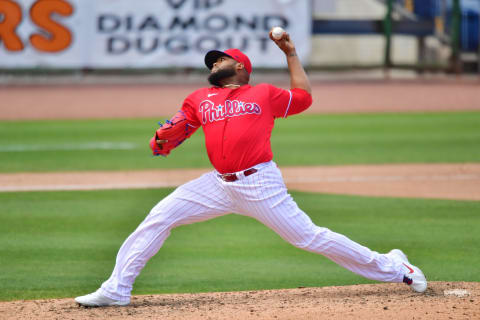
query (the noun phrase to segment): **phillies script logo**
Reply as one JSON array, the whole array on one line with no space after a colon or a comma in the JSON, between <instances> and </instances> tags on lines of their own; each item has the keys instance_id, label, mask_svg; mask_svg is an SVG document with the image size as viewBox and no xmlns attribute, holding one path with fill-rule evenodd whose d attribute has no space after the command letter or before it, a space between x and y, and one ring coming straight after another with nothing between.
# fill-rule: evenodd
<instances>
[{"instance_id":1,"label":"phillies script logo","mask_svg":"<svg viewBox=\"0 0 480 320\"><path fill-rule=\"evenodd\" d=\"M29 11L29 17L33 23L40 28L39 32L31 34L28 39L31 44L36 50L44 52L57 52L62 51L69 47L72 42L72 36L70 30L53 19L52 16L57 15L67 17L72 15L74 10L72 6L68 1L62 0L37 0L31 7ZM0 43L3 43L5 47L8 51L22 51L25 47L24 43L17 33L17 27L21 24L23 19L21 6L17 2L9 0L0 0Z\"/></svg>"},{"instance_id":2,"label":"phillies script logo","mask_svg":"<svg viewBox=\"0 0 480 320\"><path fill-rule=\"evenodd\" d=\"M261 108L258 104L254 103L246 103L241 101L235 100L231 101L226 99L224 106L220 105L215 106L213 102L209 100L203 100L199 106L199 110L202 115L202 120L203 124L207 124L207 122L213 123L215 121L219 121L229 117L233 117L240 116L248 114L261 114Z\"/></svg>"}]
</instances>

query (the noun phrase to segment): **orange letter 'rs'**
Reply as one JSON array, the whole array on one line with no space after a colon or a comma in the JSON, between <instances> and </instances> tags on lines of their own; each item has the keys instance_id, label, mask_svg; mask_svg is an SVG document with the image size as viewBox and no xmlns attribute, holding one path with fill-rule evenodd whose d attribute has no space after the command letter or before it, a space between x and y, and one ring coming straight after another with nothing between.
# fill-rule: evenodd
<instances>
[{"instance_id":1,"label":"orange letter 'rs'","mask_svg":"<svg viewBox=\"0 0 480 320\"><path fill-rule=\"evenodd\" d=\"M24 48L23 44L21 40L15 32L16 28L20 23L22 19L22 11L19 5L13 1L7 0L0 0L0 41L4 41L3 42L7 50L12 51L20 51Z\"/></svg>"},{"instance_id":2,"label":"orange letter 'rs'","mask_svg":"<svg viewBox=\"0 0 480 320\"><path fill-rule=\"evenodd\" d=\"M53 20L51 17L52 13L59 14L63 16L70 16L73 12L73 8L71 4L64 0L39 0L31 7L30 14L31 18L34 23L48 32L48 36L40 34L33 34L30 38L30 42L37 50L47 52L59 52L69 47L72 40L71 32L67 28Z\"/></svg>"}]
</instances>

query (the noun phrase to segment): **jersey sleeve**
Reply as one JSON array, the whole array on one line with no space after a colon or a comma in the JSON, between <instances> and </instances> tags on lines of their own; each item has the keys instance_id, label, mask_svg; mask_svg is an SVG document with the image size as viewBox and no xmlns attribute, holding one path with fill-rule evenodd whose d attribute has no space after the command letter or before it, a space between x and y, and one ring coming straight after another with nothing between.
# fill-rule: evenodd
<instances>
[{"instance_id":1,"label":"jersey sleeve","mask_svg":"<svg viewBox=\"0 0 480 320\"><path fill-rule=\"evenodd\" d=\"M193 95L189 95L184 101L181 109L184 113L186 117L187 121L190 126L196 130L197 129L201 126L201 122L199 120L197 116L196 110L194 106L194 100L192 96Z\"/></svg>"},{"instance_id":2,"label":"jersey sleeve","mask_svg":"<svg viewBox=\"0 0 480 320\"><path fill-rule=\"evenodd\" d=\"M307 109L312 103L312 96L306 91L302 89L298 88L287 90L283 89L270 85L269 86L270 96L270 100L272 104L273 108L273 115L276 117L283 117L285 118L290 115L297 114Z\"/></svg>"}]
</instances>

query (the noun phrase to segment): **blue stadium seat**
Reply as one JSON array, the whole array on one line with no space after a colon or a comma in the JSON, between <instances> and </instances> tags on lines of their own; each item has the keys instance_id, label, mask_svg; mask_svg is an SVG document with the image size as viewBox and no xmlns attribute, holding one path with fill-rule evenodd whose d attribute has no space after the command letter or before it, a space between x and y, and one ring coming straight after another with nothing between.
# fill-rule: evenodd
<instances>
[{"instance_id":1,"label":"blue stadium seat","mask_svg":"<svg viewBox=\"0 0 480 320\"><path fill-rule=\"evenodd\" d=\"M424 19L434 19L438 14L440 10L440 1L442 0L417 0L415 1L414 2L414 13L415 13L417 17Z\"/></svg>"},{"instance_id":2,"label":"blue stadium seat","mask_svg":"<svg viewBox=\"0 0 480 320\"><path fill-rule=\"evenodd\" d=\"M479 24L480 20L479 15L479 11L468 9L462 9L461 38L461 46L463 51L469 51L478 52L479 48L479 38L480 28Z\"/></svg>"}]
</instances>

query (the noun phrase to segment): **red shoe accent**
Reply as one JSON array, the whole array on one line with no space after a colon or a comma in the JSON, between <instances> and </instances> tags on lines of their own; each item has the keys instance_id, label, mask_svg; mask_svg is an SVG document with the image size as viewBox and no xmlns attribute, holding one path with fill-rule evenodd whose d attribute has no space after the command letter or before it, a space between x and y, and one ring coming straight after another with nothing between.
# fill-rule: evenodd
<instances>
[{"instance_id":1,"label":"red shoe accent","mask_svg":"<svg viewBox=\"0 0 480 320\"><path fill-rule=\"evenodd\" d=\"M410 267L404 263L402 264L409 269L409 274L415 273L414 272L414 270Z\"/></svg>"},{"instance_id":2,"label":"red shoe accent","mask_svg":"<svg viewBox=\"0 0 480 320\"><path fill-rule=\"evenodd\" d=\"M403 281L405 283L408 285L412 285L413 281L413 279L409 278L406 276L404 276Z\"/></svg>"}]
</instances>

